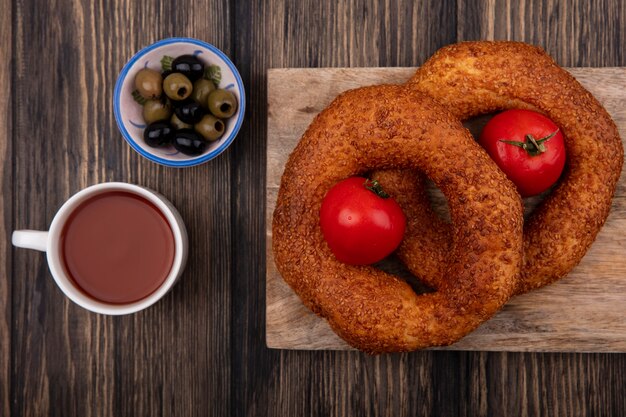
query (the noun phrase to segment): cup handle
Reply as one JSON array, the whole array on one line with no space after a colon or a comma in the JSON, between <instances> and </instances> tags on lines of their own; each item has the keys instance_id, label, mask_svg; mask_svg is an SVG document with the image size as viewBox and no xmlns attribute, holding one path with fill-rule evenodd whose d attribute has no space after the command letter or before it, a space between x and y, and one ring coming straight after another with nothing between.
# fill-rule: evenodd
<instances>
[{"instance_id":1,"label":"cup handle","mask_svg":"<svg viewBox=\"0 0 626 417\"><path fill-rule=\"evenodd\" d=\"M36 250L45 252L47 249L48 235L48 231L22 230L18 230L13 232L12 237L12 244L17 247Z\"/></svg>"}]
</instances>

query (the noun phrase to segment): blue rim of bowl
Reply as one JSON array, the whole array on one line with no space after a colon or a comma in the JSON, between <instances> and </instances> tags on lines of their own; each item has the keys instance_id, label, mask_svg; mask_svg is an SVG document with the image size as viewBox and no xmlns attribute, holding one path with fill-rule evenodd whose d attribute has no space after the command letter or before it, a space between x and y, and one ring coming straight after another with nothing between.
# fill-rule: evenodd
<instances>
[{"instance_id":1,"label":"blue rim of bowl","mask_svg":"<svg viewBox=\"0 0 626 417\"><path fill-rule=\"evenodd\" d=\"M223 152L232 142L237 135L243 122L245 111L245 92L242 80L238 71L229 58L220 50L211 44L192 38L169 38L158 41L142 49L133 56L125 65L119 75L116 84L114 92L114 114L118 127L127 143L137 152L144 157L159 164L171 167L188 167L198 165L213 159ZM179 42L192 44L206 48L218 55L227 65L235 77L240 94L239 106L240 108L239 114L234 128L227 140L218 147L205 155L190 160L173 161L159 157L146 151L137 144L127 130L123 122L120 109L120 100L122 85L129 71L134 64L147 53L159 47L170 44Z\"/></svg>"}]
</instances>

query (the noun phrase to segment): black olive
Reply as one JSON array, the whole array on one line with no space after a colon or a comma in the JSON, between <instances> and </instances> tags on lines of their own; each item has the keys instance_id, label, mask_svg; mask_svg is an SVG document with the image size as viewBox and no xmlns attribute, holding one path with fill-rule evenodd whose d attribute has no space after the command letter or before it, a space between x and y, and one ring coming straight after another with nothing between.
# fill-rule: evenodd
<instances>
[{"instance_id":1,"label":"black olive","mask_svg":"<svg viewBox=\"0 0 626 417\"><path fill-rule=\"evenodd\" d=\"M171 68L173 72L177 72L183 74L193 82L202 77L204 73L204 65L196 56L192 55L182 55L173 60Z\"/></svg>"},{"instance_id":2,"label":"black olive","mask_svg":"<svg viewBox=\"0 0 626 417\"><path fill-rule=\"evenodd\" d=\"M188 99L181 101L177 102L173 102L174 108L174 112L179 119L184 122L188 124L194 124L200 121L205 113L205 112L201 105L192 99Z\"/></svg>"},{"instance_id":3,"label":"black olive","mask_svg":"<svg viewBox=\"0 0 626 417\"><path fill-rule=\"evenodd\" d=\"M162 121L158 121L150 124L146 127L143 133L144 140L149 146L153 147L157 147L167 145L171 143L174 137L174 130L171 125L167 122Z\"/></svg>"},{"instance_id":4,"label":"black olive","mask_svg":"<svg viewBox=\"0 0 626 417\"><path fill-rule=\"evenodd\" d=\"M179 151L184 154L193 156L202 154L205 150L208 144L200 134L191 129L184 129L176 131L173 143L175 148Z\"/></svg>"}]
</instances>

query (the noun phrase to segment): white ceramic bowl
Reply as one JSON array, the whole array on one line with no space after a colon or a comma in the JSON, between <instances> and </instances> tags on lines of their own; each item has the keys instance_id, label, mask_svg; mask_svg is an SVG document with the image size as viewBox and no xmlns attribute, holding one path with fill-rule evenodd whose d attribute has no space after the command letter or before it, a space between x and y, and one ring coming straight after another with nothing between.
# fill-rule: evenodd
<instances>
[{"instance_id":1,"label":"white ceramic bowl","mask_svg":"<svg viewBox=\"0 0 626 417\"><path fill-rule=\"evenodd\" d=\"M235 138L242 124L245 112L245 93L242 81L239 73L234 65L224 53L212 45L202 41L190 38L167 38L159 41L141 50L131 58L129 62L123 67L116 84L114 94L114 113L119 128L124 138L134 150L151 161L170 167L186 167L198 165L216 157L226 149ZM190 156L182 154L172 147L155 148L147 146L143 139L143 132L146 125L142 116L142 108L132 97L135 75L141 69L146 67L161 71L161 58L165 55L176 57L186 54L193 54L203 61L205 65L218 65L221 70L221 80L218 87L231 91L237 99L238 103L237 111L232 117L225 121L226 130L221 138L215 142L211 142L203 154L196 156Z\"/></svg>"}]
</instances>

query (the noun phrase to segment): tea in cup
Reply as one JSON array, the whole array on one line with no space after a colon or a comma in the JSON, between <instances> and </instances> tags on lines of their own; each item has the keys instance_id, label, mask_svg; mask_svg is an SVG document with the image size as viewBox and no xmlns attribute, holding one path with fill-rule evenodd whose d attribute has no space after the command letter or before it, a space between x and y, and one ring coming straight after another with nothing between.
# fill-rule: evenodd
<instances>
[{"instance_id":1,"label":"tea in cup","mask_svg":"<svg viewBox=\"0 0 626 417\"><path fill-rule=\"evenodd\" d=\"M116 315L132 313L143 309L158 301L177 281L185 265L188 249L187 233L182 219L176 209L162 195L143 187L125 183L104 183L89 187L72 196L59 210L55 216L48 232L21 230L13 232L12 241L15 246L45 251L52 276L60 288L70 299L88 310L104 314Z\"/></svg>"}]
</instances>

